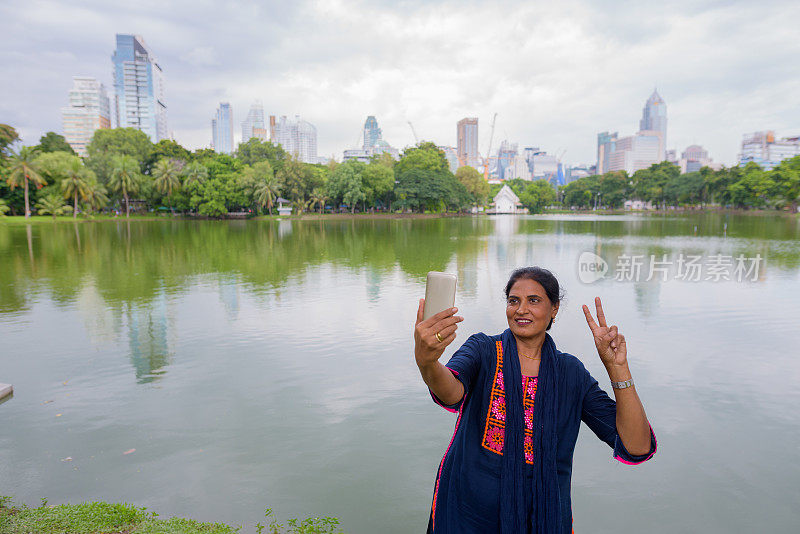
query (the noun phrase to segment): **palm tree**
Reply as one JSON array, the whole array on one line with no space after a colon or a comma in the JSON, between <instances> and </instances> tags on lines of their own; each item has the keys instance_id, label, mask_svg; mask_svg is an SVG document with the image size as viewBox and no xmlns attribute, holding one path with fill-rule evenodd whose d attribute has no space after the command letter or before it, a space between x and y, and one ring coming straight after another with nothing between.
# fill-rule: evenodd
<instances>
[{"instance_id":1,"label":"palm tree","mask_svg":"<svg viewBox=\"0 0 800 534\"><path fill-rule=\"evenodd\" d=\"M196 161L190 163L183 168L182 174L184 178L184 187L189 187L194 184L202 185L208 177L208 169L201 163Z\"/></svg>"},{"instance_id":2,"label":"palm tree","mask_svg":"<svg viewBox=\"0 0 800 534\"><path fill-rule=\"evenodd\" d=\"M64 194L65 198L73 197L73 218L77 218L78 206L78 197L80 196L82 200L86 199L88 193L89 183L89 177L92 172L84 167L80 159L76 158L64 169L64 177L61 181L61 187Z\"/></svg>"},{"instance_id":3,"label":"palm tree","mask_svg":"<svg viewBox=\"0 0 800 534\"><path fill-rule=\"evenodd\" d=\"M5 199L0 199L0 217L3 217L10 209Z\"/></svg>"},{"instance_id":4,"label":"palm tree","mask_svg":"<svg viewBox=\"0 0 800 534\"><path fill-rule=\"evenodd\" d=\"M40 175L38 166L34 161L38 154L38 150L34 147L22 147L18 153L12 153L10 171L7 182L12 191L15 187L24 186L25 214L26 219L30 217L29 196L29 181L32 182L40 188L47 184L46 180Z\"/></svg>"},{"instance_id":5,"label":"palm tree","mask_svg":"<svg viewBox=\"0 0 800 534\"><path fill-rule=\"evenodd\" d=\"M324 205L328 198L323 190L316 187L312 192L309 205L313 208L314 205L319 204L320 208L320 215L323 211Z\"/></svg>"},{"instance_id":6,"label":"palm tree","mask_svg":"<svg viewBox=\"0 0 800 534\"><path fill-rule=\"evenodd\" d=\"M113 163L113 168L109 182L109 186L113 191L121 193L125 201L126 209L126 218L129 218L129 194L134 194L138 192L140 184L141 176L138 163L135 158L129 155L121 155L114 158Z\"/></svg>"},{"instance_id":7,"label":"palm tree","mask_svg":"<svg viewBox=\"0 0 800 534\"><path fill-rule=\"evenodd\" d=\"M169 199L174 191L180 187L180 182L179 175L180 171L176 162L172 159L162 158L157 163L153 169L152 174L154 178L154 184L157 190ZM172 211L171 201L170 199L170 208Z\"/></svg>"},{"instance_id":8,"label":"palm tree","mask_svg":"<svg viewBox=\"0 0 800 534\"><path fill-rule=\"evenodd\" d=\"M61 215L69 213L72 209L70 206L64 204L64 198L63 198L55 192L52 192L38 200L35 206L38 214L51 214L55 222L55 220L57 215Z\"/></svg>"},{"instance_id":9,"label":"palm tree","mask_svg":"<svg viewBox=\"0 0 800 534\"><path fill-rule=\"evenodd\" d=\"M95 209L101 208L107 205L109 200L107 194L107 190L102 184L98 183L96 178L92 173L89 180L87 182L87 193L84 199L89 212L91 212Z\"/></svg>"},{"instance_id":10,"label":"palm tree","mask_svg":"<svg viewBox=\"0 0 800 534\"><path fill-rule=\"evenodd\" d=\"M262 209L266 206L271 216L272 214L273 201L280 193L280 182L275 176L267 175L264 179L258 182L254 191L254 198L256 202Z\"/></svg>"}]
</instances>

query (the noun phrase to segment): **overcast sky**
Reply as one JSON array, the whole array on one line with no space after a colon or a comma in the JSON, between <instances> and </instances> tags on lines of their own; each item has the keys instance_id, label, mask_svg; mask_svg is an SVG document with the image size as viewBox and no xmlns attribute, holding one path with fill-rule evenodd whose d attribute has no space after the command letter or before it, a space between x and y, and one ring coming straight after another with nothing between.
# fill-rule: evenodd
<instances>
[{"instance_id":1,"label":"overcast sky","mask_svg":"<svg viewBox=\"0 0 800 534\"><path fill-rule=\"evenodd\" d=\"M26 144L35 144L45 131L62 132L60 110L66 103L73 76L93 76L105 83L112 97L112 55L116 33L141 34L165 71L168 126L177 141L190 149L211 145L210 121L220 101L232 102L236 142L242 137L240 124L253 100L262 100L266 114L301 116L318 127L318 155L336 155L358 143L366 115L375 115L388 143L401 148L415 143L408 120L421 138L450 146L456 144L456 121L469 115L480 119L480 152L487 150L492 114L498 112L494 146L504 139L556 153L566 149L565 163L595 163L597 133L608 129L627 136L636 132L644 103L656 86L668 107L667 147L682 150L692 143L704 145L716 162L735 163L743 133L772 128L779 137L800 134L800 40L798 36L800 2L677 0L650 2L620 0L539 2L406 2L282 1L276 2L139 0L135 2L4 0L0 5L0 120L17 128Z\"/></svg>"}]
</instances>

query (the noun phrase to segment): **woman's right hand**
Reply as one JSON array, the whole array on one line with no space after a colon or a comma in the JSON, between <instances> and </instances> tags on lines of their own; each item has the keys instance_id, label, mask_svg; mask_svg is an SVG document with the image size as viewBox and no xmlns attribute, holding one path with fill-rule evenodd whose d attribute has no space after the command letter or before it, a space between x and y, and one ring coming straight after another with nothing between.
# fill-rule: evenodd
<instances>
[{"instance_id":1,"label":"woman's right hand","mask_svg":"<svg viewBox=\"0 0 800 534\"><path fill-rule=\"evenodd\" d=\"M436 314L423 321L424 307L424 299L420 299L414 333L415 341L415 356L418 367L424 368L438 361L445 349L456 338L457 323L463 321L463 317L456 316L457 308L450 308Z\"/></svg>"}]
</instances>

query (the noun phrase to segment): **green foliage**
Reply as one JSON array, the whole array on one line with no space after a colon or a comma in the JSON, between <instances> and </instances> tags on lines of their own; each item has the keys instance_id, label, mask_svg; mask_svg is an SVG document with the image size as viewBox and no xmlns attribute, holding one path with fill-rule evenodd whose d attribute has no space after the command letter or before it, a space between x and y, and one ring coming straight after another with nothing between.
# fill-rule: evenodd
<instances>
[{"instance_id":1,"label":"green foliage","mask_svg":"<svg viewBox=\"0 0 800 534\"><path fill-rule=\"evenodd\" d=\"M458 168L455 174L455 178L462 184L472 196L476 205L484 205L487 203L490 191L490 185L478 171L472 167L468 166Z\"/></svg>"},{"instance_id":2,"label":"green foliage","mask_svg":"<svg viewBox=\"0 0 800 534\"><path fill-rule=\"evenodd\" d=\"M239 529L220 523L204 523L181 518L175 518L160 520L155 512L149 512L143 507L137 507L127 504L111 504L103 502L90 502L72 505L47 506L47 500L42 498L42 506L37 508L19 507L12 507L10 497L0 497L0 531L4 534L26 534L34 532L38 534L88 534L126 532L133 534L235 534Z\"/></svg>"},{"instance_id":3,"label":"green foliage","mask_svg":"<svg viewBox=\"0 0 800 534\"><path fill-rule=\"evenodd\" d=\"M434 143L428 142L424 142L415 147L408 148L398 162L394 166L395 176L400 176L410 169L428 170L434 173L438 173L449 172L449 165L446 159L444 152L438 149Z\"/></svg>"},{"instance_id":4,"label":"green foliage","mask_svg":"<svg viewBox=\"0 0 800 534\"><path fill-rule=\"evenodd\" d=\"M256 526L258 534L262 534L266 528L267 534L343 534L343 531L339 528L340 524L338 518L324 517L307 518L302 521L296 518L287 520L287 527L284 531L284 526L278 522L272 509L268 508L265 512L265 517L269 522L267 526L259 524Z\"/></svg>"},{"instance_id":5,"label":"green foliage","mask_svg":"<svg viewBox=\"0 0 800 534\"><path fill-rule=\"evenodd\" d=\"M79 158L75 157L65 168L63 178L60 182L60 186L62 190L64 197L73 199L73 217L77 217L78 203L78 199L87 200L90 195L90 189L96 185L96 181L94 173L90 170L85 168L82 162Z\"/></svg>"},{"instance_id":6,"label":"green foliage","mask_svg":"<svg viewBox=\"0 0 800 534\"><path fill-rule=\"evenodd\" d=\"M13 143L19 139L19 135L15 129L9 125L5 124L0 124L0 161L6 160L10 153L10 148Z\"/></svg>"},{"instance_id":7,"label":"green foliage","mask_svg":"<svg viewBox=\"0 0 800 534\"><path fill-rule=\"evenodd\" d=\"M142 184L142 176L139 171L139 167L138 163L133 156L127 155L117 155L113 157L111 175L108 184L109 189L114 192L119 193L124 198L126 212L126 216L129 217L129 195L138 193Z\"/></svg>"},{"instance_id":8,"label":"green foliage","mask_svg":"<svg viewBox=\"0 0 800 534\"><path fill-rule=\"evenodd\" d=\"M648 169L643 169L635 172L633 176L633 191L634 197L642 200L651 202L657 206L665 206L666 202L665 187L668 182L677 178L680 174L680 167L667 161L651 165Z\"/></svg>"},{"instance_id":9,"label":"green foliage","mask_svg":"<svg viewBox=\"0 0 800 534\"><path fill-rule=\"evenodd\" d=\"M34 147L22 147L18 153L11 153L6 181L11 190L21 186L24 190L24 203L25 217L28 218L30 214L29 184L32 184L38 188L40 188L47 184L46 180L39 172L39 168L36 160L39 155L38 150Z\"/></svg>"},{"instance_id":10,"label":"green foliage","mask_svg":"<svg viewBox=\"0 0 800 534\"><path fill-rule=\"evenodd\" d=\"M530 213L540 213L544 207L553 204L556 200L556 191L548 181L544 180L529 181L518 178L507 182L511 188L519 198L523 206L528 209Z\"/></svg>"},{"instance_id":11,"label":"green foliage","mask_svg":"<svg viewBox=\"0 0 800 534\"><path fill-rule=\"evenodd\" d=\"M263 141L257 138L251 138L246 142L239 144L234 156L243 163L251 166L259 162L268 161L273 169L276 173L281 171L285 162L289 156L280 145L274 145L268 141Z\"/></svg>"},{"instance_id":12,"label":"green foliage","mask_svg":"<svg viewBox=\"0 0 800 534\"><path fill-rule=\"evenodd\" d=\"M162 159L167 159L185 163L189 161L192 156L189 150L186 149L176 142L170 139L163 139L152 146L146 162L146 168L152 170L155 165Z\"/></svg>"},{"instance_id":13,"label":"green foliage","mask_svg":"<svg viewBox=\"0 0 800 534\"><path fill-rule=\"evenodd\" d=\"M148 170L148 161L154 147L147 135L142 131L132 128L117 128L115 129L100 129L96 130L91 141L87 147L87 156L86 164L97 176L100 183L107 185L110 181L114 166L115 158L122 155L130 156L139 165L139 172L142 173Z\"/></svg>"},{"instance_id":14,"label":"green foliage","mask_svg":"<svg viewBox=\"0 0 800 534\"><path fill-rule=\"evenodd\" d=\"M38 201L35 206L38 214L44 215L48 214L52 215L54 221L57 215L66 215L73 211L72 207L66 205L63 196L56 191L50 191L49 193L42 196Z\"/></svg>"},{"instance_id":15,"label":"green foliage","mask_svg":"<svg viewBox=\"0 0 800 534\"><path fill-rule=\"evenodd\" d=\"M42 136L39 143L38 148L41 153L49 153L61 151L69 154L76 155L74 151L63 136L51 131Z\"/></svg>"},{"instance_id":16,"label":"green foliage","mask_svg":"<svg viewBox=\"0 0 800 534\"><path fill-rule=\"evenodd\" d=\"M324 185L325 181L324 167L305 164L295 157L291 156L284 162L283 168L276 173L279 180L283 185L283 194L289 198L300 212L307 204L307 200L311 195L314 189Z\"/></svg>"},{"instance_id":17,"label":"green foliage","mask_svg":"<svg viewBox=\"0 0 800 534\"><path fill-rule=\"evenodd\" d=\"M7 201L4 199L0 198L0 217L4 217L10 211L10 207L8 205Z\"/></svg>"}]
</instances>

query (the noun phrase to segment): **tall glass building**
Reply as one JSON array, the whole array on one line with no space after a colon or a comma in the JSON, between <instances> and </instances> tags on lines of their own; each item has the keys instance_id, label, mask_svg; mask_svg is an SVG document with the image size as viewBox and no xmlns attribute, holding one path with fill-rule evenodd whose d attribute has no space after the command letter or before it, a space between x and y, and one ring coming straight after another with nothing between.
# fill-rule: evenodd
<instances>
[{"instance_id":1,"label":"tall glass building","mask_svg":"<svg viewBox=\"0 0 800 534\"><path fill-rule=\"evenodd\" d=\"M233 151L233 124L232 109L230 103L225 102L221 102L216 112L216 116L212 121L212 146L215 151L219 153L231 154Z\"/></svg>"},{"instance_id":2,"label":"tall glass building","mask_svg":"<svg viewBox=\"0 0 800 534\"><path fill-rule=\"evenodd\" d=\"M146 133L154 143L162 139L168 138L167 119L167 108L164 96L164 86L162 69L140 35L116 34L116 49L112 55L117 127L130 127L138 129Z\"/></svg>"},{"instance_id":3,"label":"tall glass building","mask_svg":"<svg viewBox=\"0 0 800 534\"><path fill-rule=\"evenodd\" d=\"M263 107L262 103L258 101L251 105L250 109L246 118L242 123L242 144L254 137L263 141L268 139Z\"/></svg>"},{"instance_id":4,"label":"tall glass building","mask_svg":"<svg viewBox=\"0 0 800 534\"><path fill-rule=\"evenodd\" d=\"M86 77L73 77L73 89L69 93L69 105L61 110L64 137L76 153L83 157L87 156L86 148L97 129L110 128L110 104L105 87L94 78Z\"/></svg>"},{"instance_id":5,"label":"tall glass building","mask_svg":"<svg viewBox=\"0 0 800 534\"><path fill-rule=\"evenodd\" d=\"M365 122L364 129L363 149L367 150L370 148L375 147L382 138L382 130L378 127L378 123L375 116L368 116Z\"/></svg>"},{"instance_id":6,"label":"tall glass building","mask_svg":"<svg viewBox=\"0 0 800 534\"><path fill-rule=\"evenodd\" d=\"M666 105L659 93L655 90L648 99L643 109L642 119L640 121L640 131L653 131L661 133L662 141L662 146L666 147L667 125L667 114ZM664 155L662 151L661 158L663 159Z\"/></svg>"},{"instance_id":7,"label":"tall glass building","mask_svg":"<svg viewBox=\"0 0 800 534\"><path fill-rule=\"evenodd\" d=\"M465 118L457 122L457 155L459 162L459 166L463 166L468 165L476 168L479 164L478 157L478 118Z\"/></svg>"}]
</instances>

